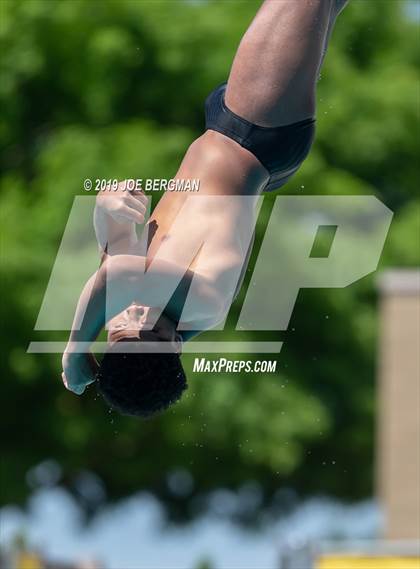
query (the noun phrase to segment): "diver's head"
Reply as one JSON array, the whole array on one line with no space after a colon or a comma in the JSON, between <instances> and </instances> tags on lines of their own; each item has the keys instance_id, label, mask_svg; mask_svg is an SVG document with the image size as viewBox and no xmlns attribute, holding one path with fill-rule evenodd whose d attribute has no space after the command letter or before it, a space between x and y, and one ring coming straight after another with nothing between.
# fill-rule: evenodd
<instances>
[{"instance_id":1,"label":"diver's head","mask_svg":"<svg viewBox=\"0 0 420 569\"><path fill-rule=\"evenodd\" d=\"M108 404L123 414L139 416L146 418L166 409L172 404L179 400L187 386L186 377L180 361L180 354L182 343L181 337L176 330L176 326L166 315L161 315L152 329L150 323L154 310L134 303L109 323L108 340L109 347L103 358L97 375L98 389ZM127 354L127 349L121 350L121 342L136 343ZM135 351L146 341L151 351ZM165 352L159 352L159 345L165 341Z\"/></svg>"}]
</instances>

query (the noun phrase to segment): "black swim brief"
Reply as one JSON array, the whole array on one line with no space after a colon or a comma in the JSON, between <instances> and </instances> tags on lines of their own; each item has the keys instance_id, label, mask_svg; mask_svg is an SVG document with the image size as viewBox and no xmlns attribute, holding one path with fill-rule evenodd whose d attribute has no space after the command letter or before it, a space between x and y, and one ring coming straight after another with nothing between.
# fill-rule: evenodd
<instances>
[{"instance_id":1,"label":"black swim brief","mask_svg":"<svg viewBox=\"0 0 420 569\"><path fill-rule=\"evenodd\" d=\"M205 104L206 128L219 132L232 139L255 155L268 172L270 177L264 191L273 191L284 185L296 172L308 154L314 138L315 130L315 119L311 118L290 125L275 127L265 127L256 125L235 114L226 107L224 98L226 82L214 90L208 97Z\"/></svg>"}]
</instances>

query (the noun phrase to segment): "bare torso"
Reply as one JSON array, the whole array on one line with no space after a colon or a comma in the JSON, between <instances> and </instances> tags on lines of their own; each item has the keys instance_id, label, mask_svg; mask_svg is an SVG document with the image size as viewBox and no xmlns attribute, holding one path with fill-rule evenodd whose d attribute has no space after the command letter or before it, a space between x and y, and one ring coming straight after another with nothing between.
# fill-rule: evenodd
<instances>
[{"instance_id":1,"label":"bare torso","mask_svg":"<svg viewBox=\"0 0 420 569\"><path fill-rule=\"evenodd\" d=\"M242 225L237 221L253 214L248 205L255 200L211 200L215 196L258 196L267 179L267 173L256 157L232 140L219 133L208 130L190 146L175 177L177 179L200 179L199 191L192 192L166 192L154 210L148 223L150 227L148 257L153 257L164 241L172 240L173 244L172 252L176 261L178 247L187 239L192 239L197 234L203 232L203 227L213 228L211 236L215 246L222 248L217 253L221 258L229 248L241 247L241 236L238 231ZM174 234L171 229L178 214L185 207L189 210L188 223L181 234ZM230 208L222 207L229 203L233 204ZM240 203L242 207L232 207Z\"/></svg>"},{"instance_id":2,"label":"bare torso","mask_svg":"<svg viewBox=\"0 0 420 569\"><path fill-rule=\"evenodd\" d=\"M189 268L193 271L197 270L219 287L222 293L229 291L228 281L237 271L239 265L245 271L250 249L250 239L255 223L255 210L258 196L267 179L267 172L257 159L249 152L232 140L219 133L208 130L190 146L176 175L176 179L200 179L199 190L194 192L166 192L154 210L148 222L148 242L147 257L149 264L157 254L160 259L182 264L186 243L206 241L206 255L194 258ZM182 215L182 222L177 221L178 217Z\"/></svg>"}]
</instances>

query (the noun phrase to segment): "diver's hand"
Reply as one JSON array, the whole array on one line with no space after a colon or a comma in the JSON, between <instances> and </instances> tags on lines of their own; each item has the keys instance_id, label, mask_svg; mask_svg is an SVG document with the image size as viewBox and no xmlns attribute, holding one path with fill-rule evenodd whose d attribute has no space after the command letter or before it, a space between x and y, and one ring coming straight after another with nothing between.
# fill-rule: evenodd
<instances>
[{"instance_id":1,"label":"diver's hand","mask_svg":"<svg viewBox=\"0 0 420 569\"><path fill-rule=\"evenodd\" d=\"M62 360L63 372L61 376L65 387L69 390L78 395L81 395L85 390L86 386L94 382L96 373L99 367L97 360L91 352L83 353L73 353L69 351L65 351Z\"/></svg>"},{"instance_id":2,"label":"diver's hand","mask_svg":"<svg viewBox=\"0 0 420 569\"><path fill-rule=\"evenodd\" d=\"M147 203L147 196L140 190L128 190L125 181L119 183L117 190L108 189L98 192L96 199L96 206L100 212L108 215L118 223L126 223L129 221L139 224L144 223Z\"/></svg>"}]
</instances>

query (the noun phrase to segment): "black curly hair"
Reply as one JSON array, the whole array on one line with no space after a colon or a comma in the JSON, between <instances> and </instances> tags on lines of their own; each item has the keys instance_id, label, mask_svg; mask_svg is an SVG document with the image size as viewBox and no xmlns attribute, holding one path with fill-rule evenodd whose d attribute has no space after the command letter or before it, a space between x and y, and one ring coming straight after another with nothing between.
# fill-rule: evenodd
<instances>
[{"instance_id":1,"label":"black curly hair","mask_svg":"<svg viewBox=\"0 0 420 569\"><path fill-rule=\"evenodd\" d=\"M179 355L175 353L123 353L110 350L104 355L96 378L98 390L109 405L116 410L125 415L137 416L145 418L149 418L158 413L163 411L180 399L187 386L186 376L181 363Z\"/></svg>"}]
</instances>

